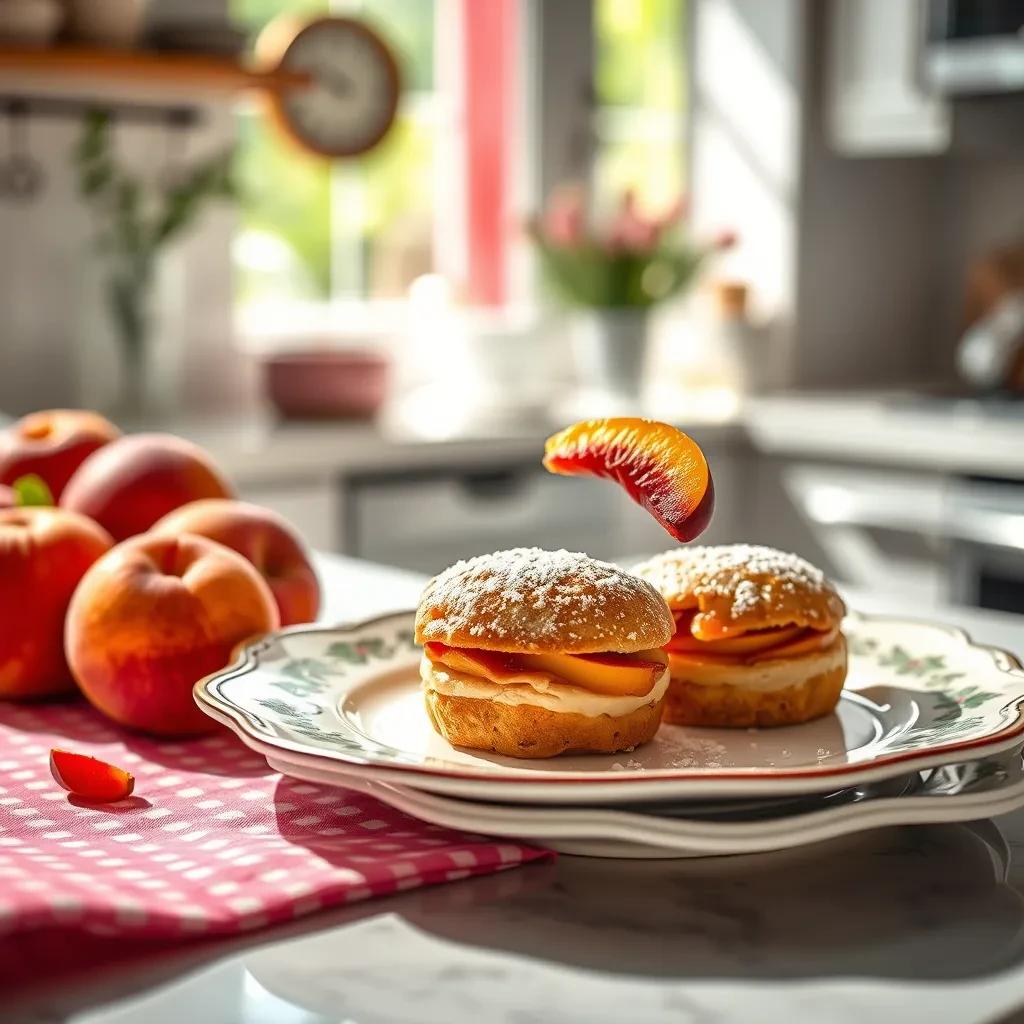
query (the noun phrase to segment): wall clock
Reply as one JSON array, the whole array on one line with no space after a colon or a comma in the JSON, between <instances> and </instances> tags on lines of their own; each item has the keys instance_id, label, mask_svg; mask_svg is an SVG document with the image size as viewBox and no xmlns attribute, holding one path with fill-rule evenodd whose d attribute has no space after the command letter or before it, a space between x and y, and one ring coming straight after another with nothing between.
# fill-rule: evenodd
<instances>
[{"instance_id":1,"label":"wall clock","mask_svg":"<svg viewBox=\"0 0 1024 1024\"><path fill-rule=\"evenodd\" d=\"M289 136L306 149L327 157L351 157L365 152L382 140L394 121L401 89L397 63L387 44L364 23L347 17L324 17L299 24L290 19L276 21L267 27L256 46L260 57L288 70L308 73L312 80L309 86L272 92L269 98L274 118Z\"/></svg>"}]
</instances>

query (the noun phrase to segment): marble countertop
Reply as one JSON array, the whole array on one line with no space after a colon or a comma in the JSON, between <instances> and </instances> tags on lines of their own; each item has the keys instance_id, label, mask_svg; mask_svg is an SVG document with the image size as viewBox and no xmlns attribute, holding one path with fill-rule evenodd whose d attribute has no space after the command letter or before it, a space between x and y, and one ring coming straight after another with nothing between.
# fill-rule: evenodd
<instances>
[{"instance_id":1,"label":"marble countertop","mask_svg":"<svg viewBox=\"0 0 1024 1024\"><path fill-rule=\"evenodd\" d=\"M562 857L557 862L405 894L311 917L245 940L158 949L125 949L111 939L90 941L87 965L55 973L54 965L80 955L74 940L42 935L1 942L2 1020L94 1024L178 1024L182 1021L296 1024L349 1021L365 1024L456 1024L485 1021L503 1024L661 1022L705 1024L734 1021L862 1024L865 1020L936 1024L1009 1020L1024 999L1024 810L992 823L884 829L799 850L753 856L639 862ZM422 579L412 574L329 557L320 564L329 596L325 618L349 618L408 607L417 599ZM952 608L913 611L964 626L980 641L1024 649L1024 625L1017 617ZM880 596L849 592L850 605L865 611L907 613Z\"/></svg>"}]
</instances>

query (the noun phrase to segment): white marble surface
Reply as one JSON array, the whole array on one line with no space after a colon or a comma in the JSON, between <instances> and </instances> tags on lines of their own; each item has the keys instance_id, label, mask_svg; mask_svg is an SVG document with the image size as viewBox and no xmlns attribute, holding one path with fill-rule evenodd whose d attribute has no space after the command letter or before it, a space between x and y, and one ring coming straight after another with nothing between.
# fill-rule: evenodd
<instances>
[{"instance_id":1,"label":"white marble surface","mask_svg":"<svg viewBox=\"0 0 1024 1024\"><path fill-rule=\"evenodd\" d=\"M768 1022L956 1024L1002 1020L1024 1003L1024 868L1016 859L1024 848L1024 811L991 824L888 829L795 851L747 857L634 862L564 857L555 863L420 891L323 914L245 941L184 947L92 969L54 985L46 970L52 951L45 942L17 944L24 984L2 996L0 1019L7 1021L74 1021L78 1024L178 1024L183 1021L312 1024L329 1021L410 1024L602 1022ZM411 605L419 593L418 577L332 558L321 563L329 598L326 616L342 619ZM945 608L930 616L966 626L979 641L1024 650L1024 626L1015 617ZM850 593L850 604L863 610L908 613L881 597Z\"/></svg>"}]
</instances>

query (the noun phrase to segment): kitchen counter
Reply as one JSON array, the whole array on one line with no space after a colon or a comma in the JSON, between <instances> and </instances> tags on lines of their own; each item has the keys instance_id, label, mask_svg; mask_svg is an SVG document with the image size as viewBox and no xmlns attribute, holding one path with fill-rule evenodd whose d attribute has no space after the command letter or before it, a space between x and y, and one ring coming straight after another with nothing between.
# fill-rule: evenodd
<instances>
[{"instance_id":1,"label":"kitchen counter","mask_svg":"<svg viewBox=\"0 0 1024 1024\"><path fill-rule=\"evenodd\" d=\"M339 421L283 421L265 415L220 420L184 419L147 427L185 436L207 449L221 467L239 486L317 477L329 478L367 473L404 473L438 469L489 467L495 465L539 463L545 438L566 424L562 421L540 420L535 416L524 416L523 422L473 433L440 437L416 436L388 424ZM744 440L741 421L731 416L688 418L678 425L705 443L721 440Z\"/></svg>"},{"instance_id":2,"label":"kitchen counter","mask_svg":"<svg viewBox=\"0 0 1024 1024\"><path fill-rule=\"evenodd\" d=\"M821 394L769 396L750 401L741 415L743 427L754 447L765 454L884 464L937 472L1024 478L1024 401L980 401L968 399L941 399L907 393Z\"/></svg>"},{"instance_id":3,"label":"kitchen counter","mask_svg":"<svg viewBox=\"0 0 1024 1024\"><path fill-rule=\"evenodd\" d=\"M3 1021L74 1021L78 1024L177 1024L181 1021L304 1024L348 1020L366 1024L421 1024L581 1022L814 1022L818 1024L894 1020L935 1024L995 1021L1024 1003L1024 866L1015 859L1024 845L1024 810L994 822L881 830L796 851L756 856L639 862L562 857L558 862L397 896L315 916L248 939L151 951L108 945L111 961L80 972L56 970L75 945L41 937L1 943L5 963L19 981L3 991ZM324 617L345 619L412 606L423 581L412 574L337 558L320 562L328 598ZM1024 624L1016 617L947 607L913 612L965 626L979 641L1024 648ZM850 605L870 612L906 612L885 599L851 591Z\"/></svg>"},{"instance_id":4,"label":"kitchen counter","mask_svg":"<svg viewBox=\"0 0 1024 1024\"><path fill-rule=\"evenodd\" d=\"M902 392L798 393L750 399L735 411L718 416L678 414L671 420L705 444L733 444L769 454L890 465L947 473L961 473L1024 478L1024 402L982 402L971 400L944 400ZM537 462L545 438L565 423L523 415L521 422L506 422L471 435L415 437L390 423L289 422L262 415L218 420L189 419L169 422L156 427L186 436L207 448L226 472L242 486L309 478L328 479L362 473L393 473Z\"/></svg>"}]
</instances>

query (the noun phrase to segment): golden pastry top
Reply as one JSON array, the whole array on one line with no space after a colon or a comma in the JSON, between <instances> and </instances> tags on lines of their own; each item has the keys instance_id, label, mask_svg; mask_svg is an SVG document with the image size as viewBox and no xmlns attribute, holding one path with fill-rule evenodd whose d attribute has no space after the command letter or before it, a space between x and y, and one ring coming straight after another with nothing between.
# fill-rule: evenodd
<instances>
[{"instance_id":1,"label":"golden pastry top","mask_svg":"<svg viewBox=\"0 0 1024 1024\"><path fill-rule=\"evenodd\" d=\"M509 652L559 652L563 653L632 652L661 647L671 638L675 627L671 612L654 586L616 566L567 551L546 551L535 548L519 548L485 555L456 563L426 584L416 617L415 640L421 644L432 640L456 647Z\"/></svg>"},{"instance_id":2,"label":"golden pastry top","mask_svg":"<svg viewBox=\"0 0 1024 1024\"><path fill-rule=\"evenodd\" d=\"M845 613L844 603L821 571L796 555L757 545L738 544L712 547L685 547L663 553L636 567L634 571L657 588L674 612L690 609L698 610L690 629L696 637L708 640L738 635L750 631L790 625L828 631L840 623Z\"/></svg>"}]
</instances>

